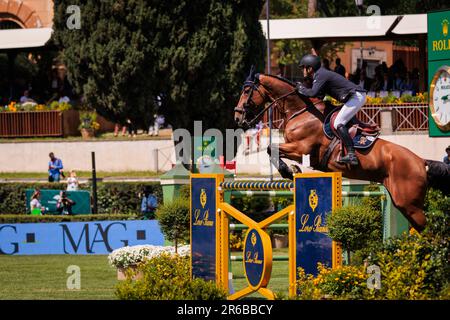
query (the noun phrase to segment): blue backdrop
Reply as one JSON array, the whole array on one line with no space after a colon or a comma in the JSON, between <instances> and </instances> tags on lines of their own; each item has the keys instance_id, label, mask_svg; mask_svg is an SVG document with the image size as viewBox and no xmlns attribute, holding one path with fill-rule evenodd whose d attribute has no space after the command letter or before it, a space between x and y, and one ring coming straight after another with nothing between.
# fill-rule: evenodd
<instances>
[{"instance_id":1,"label":"blue backdrop","mask_svg":"<svg viewBox=\"0 0 450 320\"><path fill-rule=\"evenodd\" d=\"M125 246L141 245L145 244L156 245L164 245L164 237L156 220L142 220L130 221L106 221L84 222L52 223L0 224L0 254L13 255L69 254L108 254L115 249Z\"/></svg>"}]
</instances>

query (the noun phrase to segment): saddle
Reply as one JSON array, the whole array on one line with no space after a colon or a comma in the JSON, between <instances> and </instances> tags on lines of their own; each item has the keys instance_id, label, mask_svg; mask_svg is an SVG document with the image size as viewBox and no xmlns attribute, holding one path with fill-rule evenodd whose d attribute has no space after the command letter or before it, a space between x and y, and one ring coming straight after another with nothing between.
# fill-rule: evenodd
<instances>
[{"instance_id":1,"label":"saddle","mask_svg":"<svg viewBox=\"0 0 450 320\"><path fill-rule=\"evenodd\" d=\"M349 130L349 134L353 141L355 149L365 149L370 148L379 136L380 134L380 128L375 124L364 123L355 116L346 125ZM331 111L325 119L323 126L324 134L332 141L335 137L340 140L339 136L334 127L334 122L341 107L337 107L337 108Z\"/></svg>"}]
</instances>

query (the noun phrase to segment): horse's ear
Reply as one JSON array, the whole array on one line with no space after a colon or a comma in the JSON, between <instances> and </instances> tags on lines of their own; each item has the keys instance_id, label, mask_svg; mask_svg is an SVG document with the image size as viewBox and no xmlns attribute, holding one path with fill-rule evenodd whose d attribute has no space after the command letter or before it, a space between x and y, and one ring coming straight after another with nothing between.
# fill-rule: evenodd
<instances>
[{"instance_id":1,"label":"horse's ear","mask_svg":"<svg viewBox=\"0 0 450 320\"><path fill-rule=\"evenodd\" d=\"M253 81L254 79L253 80L254 76L254 65L252 65L248 76L246 80L247 81Z\"/></svg>"},{"instance_id":2,"label":"horse's ear","mask_svg":"<svg viewBox=\"0 0 450 320\"><path fill-rule=\"evenodd\" d=\"M255 83L259 83L259 81L260 73L256 73L254 76L254 81Z\"/></svg>"}]
</instances>

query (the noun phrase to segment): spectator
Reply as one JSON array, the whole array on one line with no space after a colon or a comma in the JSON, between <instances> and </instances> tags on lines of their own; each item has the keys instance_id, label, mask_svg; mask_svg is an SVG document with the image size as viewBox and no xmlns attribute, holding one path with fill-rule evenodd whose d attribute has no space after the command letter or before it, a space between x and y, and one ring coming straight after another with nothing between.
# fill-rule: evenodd
<instances>
[{"instance_id":1,"label":"spectator","mask_svg":"<svg viewBox=\"0 0 450 320\"><path fill-rule=\"evenodd\" d=\"M341 64L341 60L342 59L338 58L336 60L336 65L334 71L339 74L345 77L346 71L345 67Z\"/></svg>"},{"instance_id":2,"label":"spectator","mask_svg":"<svg viewBox=\"0 0 450 320\"><path fill-rule=\"evenodd\" d=\"M164 125L165 121L165 119L163 115L159 115L155 114L154 117L154 122L153 126L150 126L148 135L153 136L153 135L158 136L159 134L159 129Z\"/></svg>"},{"instance_id":3,"label":"spectator","mask_svg":"<svg viewBox=\"0 0 450 320\"><path fill-rule=\"evenodd\" d=\"M359 87L368 91L370 91L371 83L372 83L372 79L368 78L366 75L365 69L360 72L360 76L359 83L358 82Z\"/></svg>"},{"instance_id":4,"label":"spectator","mask_svg":"<svg viewBox=\"0 0 450 320\"><path fill-rule=\"evenodd\" d=\"M443 159L444 160L442 161L448 165L450 165L450 146L448 146L445 150L447 154Z\"/></svg>"},{"instance_id":5,"label":"spectator","mask_svg":"<svg viewBox=\"0 0 450 320\"><path fill-rule=\"evenodd\" d=\"M72 200L68 198L66 193L65 191L61 191L60 194L60 196L56 205L58 213L65 215L72 215L72 208L76 203Z\"/></svg>"},{"instance_id":6,"label":"spectator","mask_svg":"<svg viewBox=\"0 0 450 320\"><path fill-rule=\"evenodd\" d=\"M71 170L70 173L70 175L67 180L67 191L77 191L79 187L79 182L77 178L76 172L73 170Z\"/></svg>"},{"instance_id":7,"label":"spectator","mask_svg":"<svg viewBox=\"0 0 450 320\"><path fill-rule=\"evenodd\" d=\"M413 96L414 95L419 91L419 72L417 68L414 68L412 72L408 72L407 75L407 77L404 85L406 89L404 90L408 90L412 91Z\"/></svg>"},{"instance_id":8,"label":"spectator","mask_svg":"<svg viewBox=\"0 0 450 320\"><path fill-rule=\"evenodd\" d=\"M141 212L146 219L154 219L155 217L155 212L158 205L157 197L153 194L151 193L150 189L146 187L143 192L143 196L141 204Z\"/></svg>"},{"instance_id":9,"label":"spectator","mask_svg":"<svg viewBox=\"0 0 450 320\"><path fill-rule=\"evenodd\" d=\"M29 94L29 90L25 90L22 97L20 98L20 102L21 104L30 103L35 103L35 101L34 100L30 98Z\"/></svg>"},{"instance_id":10,"label":"spectator","mask_svg":"<svg viewBox=\"0 0 450 320\"><path fill-rule=\"evenodd\" d=\"M61 95L58 101L60 103L70 103L71 100L70 99L67 95Z\"/></svg>"},{"instance_id":11,"label":"spectator","mask_svg":"<svg viewBox=\"0 0 450 320\"><path fill-rule=\"evenodd\" d=\"M36 189L31 198L30 205L31 212L36 209L39 209L41 214L45 213L45 209L41 204L39 200L41 194L39 189Z\"/></svg>"},{"instance_id":12,"label":"spectator","mask_svg":"<svg viewBox=\"0 0 450 320\"><path fill-rule=\"evenodd\" d=\"M62 175L64 177L63 171L62 173L63 167L62 160L55 157L54 153L52 151L49 155L50 159L48 166L48 170L49 176L48 181L51 182L59 182Z\"/></svg>"},{"instance_id":13,"label":"spectator","mask_svg":"<svg viewBox=\"0 0 450 320\"><path fill-rule=\"evenodd\" d=\"M383 76L383 80L382 85L380 89L382 91L388 91L392 90L392 81L387 73L384 73Z\"/></svg>"},{"instance_id":14,"label":"spectator","mask_svg":"<svg viewBox=\"0 0 450 320\"><path fill-rule=\"evenodd\" d=\"M325 57L322 61L322 67L328 70L330 70L330 61L326 58Z\"/></svg>"},{"instance_id":15,"label":"spectator","mask_svg":"<svg viewBox=\"0 0 450 320\"><path fill-rule=\"evenodd\" d=\"M114 132L114 136L117 137L120 129L120 125L117 123L116 122ZM122 126L122 136L126 136L125 135L127 128L126 126Z\"/></svg>"},{"instance_id":16,"label":"spectator","mask_svg":"<svg viewBox=\"0 0 450 320\"><path fill-rule=\"evenodd\" d=\"M394 90L401 91L404 85L404 82L399 72L395 72L394 75L394 79L392 89Z\"/></svg>"},{"instance_id":17,"label":"spectator","mask_svg":"<svg viewBox=\"0 0 450 320\"><path fill-rule=\"evenodd\" d=\"M128 137L132 137L135 138L136 136L136 132L137 132L135 127L131 120L129 119L126 120L128 131Z\"/></svg>"}]
</instances>

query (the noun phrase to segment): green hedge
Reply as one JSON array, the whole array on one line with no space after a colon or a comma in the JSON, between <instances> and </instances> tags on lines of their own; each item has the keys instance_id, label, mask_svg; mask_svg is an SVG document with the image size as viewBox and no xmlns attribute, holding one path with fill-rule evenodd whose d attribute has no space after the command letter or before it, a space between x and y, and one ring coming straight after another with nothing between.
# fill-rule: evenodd
<instances>
[{"instance_id":1,"label":"green hedge","mask_svg":"<svg viewBox=\"0 0 450 320\"><path fill-rule=\"evenodd\" d=\"M204 300L226 300L227 293L221 289L213 282L204 280L199 278L191 279L190 257L172 256L163 253L161 256L152 258L143 264L139 265L135 270L131 269L127 269L127 279L116 286L116 296L122 300L193 300L197 301ZM133 281L132 279L138 272L142 272L143 278Z\"/></svg>"},{"instance_id":2,"label":"green hedge","mask_svg":"<svg viewBox=\"0 0 450 320\"><path fill-rule=\"evenodd\" d=\"M139 195L145 187L149 187L157 197L159 202L162 203L162 190L161 185L157 182L144 183L140 182L103 182L97 184L98 192L98 214L116 214L131 213L140 214L140 208L141 200ZM43 189L52 189L65 190L67 186L65 183L0 183L0 215L7 214L26 214L26 201L25 190L38 188ZM91 185L87 184L81 184L79 189L91 191Z\"/></svg>"},{"instance_id":3,"label":"green hedge","mask_svg":"<svg viewBox=\"0 0 450 320\"><path fill-rule=\"evenodd\" d=\"M136 215L130 214L105 214L75 215L71 216L65 215L45 215L41 216L31 215L23 215L25 214L15 215L5 214L0 216L0 224L27 223L46 223L69 222L83 222L94 221L117 220L135 220L140 218Z\"/></svg>"}]
</instances>

